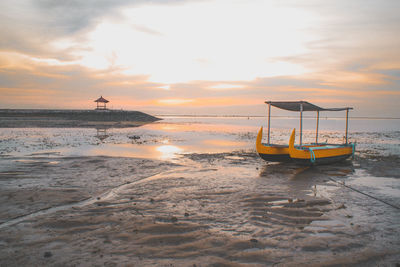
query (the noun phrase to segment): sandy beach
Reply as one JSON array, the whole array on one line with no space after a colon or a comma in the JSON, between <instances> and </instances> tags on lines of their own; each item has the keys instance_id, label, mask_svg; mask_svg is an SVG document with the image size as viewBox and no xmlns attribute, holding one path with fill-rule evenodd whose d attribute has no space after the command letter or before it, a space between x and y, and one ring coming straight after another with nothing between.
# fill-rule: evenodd
<instances>
[{"instance_id":1,"label":"sandy beach","mask_svg":"<svg viewBox=\"0 0 400 267\"><path fill-rule=\"evenodd\" d=\"M331 165L310 167L279 163L269 164L259 158L254 149L254 141L259 123L258 119L237 118L233 119L169 118L137 128L115 129L108 130L106 138L100 140L95 129L5 129L1 132L0 179L0 266L263 266L398 266L400 262L400 211L394 207L400 206L400 166L398 131L382 133L362 128L351 137L357 138L359 148L353 160ZM276 130L278 140L286 140L288 130L284 128ZM337 132L325 129L322 134L327 138L341 138ZM396 206L391 206L350 189L349 186Z\"/></svg>"}]
</instances>

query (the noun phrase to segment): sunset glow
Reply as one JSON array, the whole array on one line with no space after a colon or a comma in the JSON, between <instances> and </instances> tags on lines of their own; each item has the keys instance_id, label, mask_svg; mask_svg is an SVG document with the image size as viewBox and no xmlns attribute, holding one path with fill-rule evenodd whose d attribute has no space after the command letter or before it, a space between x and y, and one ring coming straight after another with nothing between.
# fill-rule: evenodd
<instances>
[{"instance_id":1,"label":"sunset glow","mask_svg":"<svg viewBox=\"0 0 400 267\"><path fill-rule=\"evenodd\" d=\"M104 21L88 34L87 48L76 53L80 57L79 64L90 68L105 69L116 67L123 69L123 73L130 75L137 74L143 74L150 75L150 80L155 82L168 83L189 82L195 80L251 80L257 77L267 77L281 75L294 75L303 73L305 69L299 65L274 59L283 56L292 56L307 52L306 43L313 40L312 34L306 32L306 28L311 26L313 16L305 11L288 8L278 7L262 2L257 5L250 5L243 3L215 2L210 11L210 3L195 3L178 6L153 5L122 10L122 17L117 22L113 18ZM293 19L286 20L278 26L273 22L289 16ZM237 20L243 13L247 15L246 19ZM220 12L230 5L223 14ZM246 53L236 53L245 49ZM246 49L250 44L252 49ZM125 21L122 25L120 20Z\"/></svg>"},{"instance_id":2,"label":"sunset glow","mask_svg":"<svg viewBox=\"0 0 400 267\"><path fill-rule=\"evenodd\" d=\"M297 100L301 99L340 106L352 105L357 115L400 116L398 107L400 78L400 38L397 31L400 24L399 1L371 1L367 6L361 0L353 1L350 8L346 1L304 1L300 4L289 1L234 1L216 0L200 2L196 1L169 1L139 4L128 0L118 4L102 4L89 8L84 1L71 5L55 4L49 5L26 1L25 5L14 5L11 0L0 3L1 22L8 30L1 30L3 40L0 44L0 91L8 97L0 99L2 108L92 108L92 100L100 95L108 96L114 108L146 111L155 114L228 114L261 115L265 113L264 100ZM385 103L375 110L369 108L372 103ZM70 18L56 16L57 12L72 14ZM31 31L27 31L23 25L30 25Z\"/></svg>"}]
</instances>

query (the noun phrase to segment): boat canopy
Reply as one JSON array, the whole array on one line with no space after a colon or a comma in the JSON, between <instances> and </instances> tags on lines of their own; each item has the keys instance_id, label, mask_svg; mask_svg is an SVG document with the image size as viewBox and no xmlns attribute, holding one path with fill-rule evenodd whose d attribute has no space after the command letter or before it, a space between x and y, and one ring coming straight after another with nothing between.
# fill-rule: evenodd
<instances>
[{"instance_id":1,"label":"boat canopy","mask_svg":"<svg viewBox=\"0 0 400 267\"><path fill-rule=\"evenodd\" d=\"M306 101L266 101L265 103L284 110L295 111L299 112L304 111L341 111L354 109L350 107L338 108L323 108L310 103Z\"/></svg>"},{"instance_id":2,"label":"boat canopy","mask_svg":"<svg viewBox=\"0 0 400 267\"><path fill-rule=\"evenodd\" d=\"M350 107L338 108L322 108L306 101L265 101L266 104L268 104L268 146L270 143L270 128L271 106L273 106L285 110L300 112L300 147L302 144L303 112L306 111L316 111L317 113L316 136L316 140L315 142L317 145L318 141L319 115L319 111L346 111L346 134L345 136L347 145L348 141L348 116L349 110L354 109Z\"/></svg>"}]
</instances>

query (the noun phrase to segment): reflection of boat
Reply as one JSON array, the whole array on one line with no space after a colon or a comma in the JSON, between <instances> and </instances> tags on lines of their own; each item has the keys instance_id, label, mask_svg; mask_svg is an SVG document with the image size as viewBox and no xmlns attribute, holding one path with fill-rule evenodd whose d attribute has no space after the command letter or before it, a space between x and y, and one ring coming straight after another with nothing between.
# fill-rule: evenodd
<instances>
[{"instance_id":1,"label":"reflection of boat","mask_svg":"<svg viewBox=\"0 0 400 267\"><path fill-rule=\"evenodd\" d=\"M288 161L292 160L314 164L317 163L328 163L334 161L345 159L352 155L355 149L354 144L348 143L348 113L351 108L350 107L340 108L322 108L305 101L267 101L268 107L268 142L265 144L262 143L262 138L263 128L260 129L256 141L256 149L261 158L267 161ZM295 146L294 142L295 136L295 131L294 129L290 138L289 145L279 145L270 143L270 123L271 105L285 110L300 112L300 141L298 146ZM345 144L332 144L318 143L319 111L343 111L346 110L346 131ZM302 120L304 111L317 111L317 119L315 143L309 144L302 144Z\"/></svg>"}]
</instances>

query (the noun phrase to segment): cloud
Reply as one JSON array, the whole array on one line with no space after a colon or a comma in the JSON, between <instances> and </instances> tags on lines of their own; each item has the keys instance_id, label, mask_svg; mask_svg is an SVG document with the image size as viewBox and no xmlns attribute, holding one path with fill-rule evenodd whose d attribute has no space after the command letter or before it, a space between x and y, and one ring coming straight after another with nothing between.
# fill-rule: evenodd
<instances>
[{"instance_id":1,"label":"cloud","mask_svg":"<svg viewBox=\"0 0 400 267\"><path fill-rule=\"evenodd\" d=\"M169 90L163 89L164 84L150 82L146 76L123 75L118 72L108 71L96 71L76 65L49 66L41 62L26 60L21 65L12 66L0 60L0 74L0 91L4 97L0 99L0 106L8 108L93 108L93 100L101 94L110 100L110 107L120 109L141 110L156 114L190 114L205 115L210 114L261 115L265 113L265 100L295 100L304 99L321 105L330 107L351 105L356 108L352 114L376 115L377 109L370 110L371 105L378 108L377 103L385 103L384 107L379 107L381 115L398 116L398 109L399 91L392 88L399 88L400 80L393 80L391 85L371 84L369 88L364 88L366 84L360 83L351 90L345 84L327 85L320 86L323 78L279 77L256 79L252 81L239 81L235 83L243 87L232 90L210 90L211 85L226 84L226 82L201 81L170 85Z\"/></svg>"},{"instance_id":2,"label":"cloud","mask_svg":"<svg viewBox=\"0 0 400 267\"><path fill-rule=\"evenodd\" d=\"M167 97L167 90L159 87L164 85L148 81L148 76L142 75L123 75L112 70L104 71L94 71L78 65L51 65L25 57L18 58L15 56L12 57L13 61L7 60L4 54L0 53L0 91L4 97L0 99L0 104L2 107L15 108L35 107L50 108L91 108L92 104L91 99L103 95L119 100L112 103L115 107L124 105L123 108L128 109L137 104L144 105L149 103L156 95L160 97Z\"/></svg>"},{"instance_id":3,"label":"cloud","mask_svg":"<svg viewBox=\"0 0 400 267\"><path fill-rule=\"evenodd\" d=\"M191 99L159 99L161 100L157 100L157 104L158 103L162 105L186 105L191 103L195 100Z\"/></svg>"},{"instance_id":4,"label":"cloud","mask_svg":"<svg viewBox=\"0 0 400 267\"><path fill-rule=\"evenodd\" d=\"M139 6L149 2L145 0L115 0L111 1L105 0L67 0L63 1L43 0L22 0L17 2L12 0L2 0L0 3L0 28L0 50L7 51L14 51L40 57L50 57L65 60L71 60L76 59L70 55L68 50L61 50L49 45L54 41L65 38L84 38L84 34L95 26L102 18L107 17L117 21L119 20L121 8ZM151 4L177 4L183 2L183 0L154 0ZM138 25L135 27L139 30L155 34L156 32L142 25Z\"/></svg>"},{"instance_id":5,"label":"cloud","mask_svg":"<svg viewBox=\"0 0 400 267\"><path fill-rule=\"evenodd\" d=\"M164 35L158 31L155 30L143 25L133 25L132 27L136 30L142 32L153 35Z\"/></svg>"},{"instance_id":6,"label":"cloud","mask_svg":"<svg viewBox=\"0 0 400 267\"><path fill-rule=\"evenodd\" d=\"M242 85L234 84L222 83L218 83L214 85L212 85L209 87L207 87L211 90L229 90L242 89L243 87Z\"/></svg>"}]
</instances>

